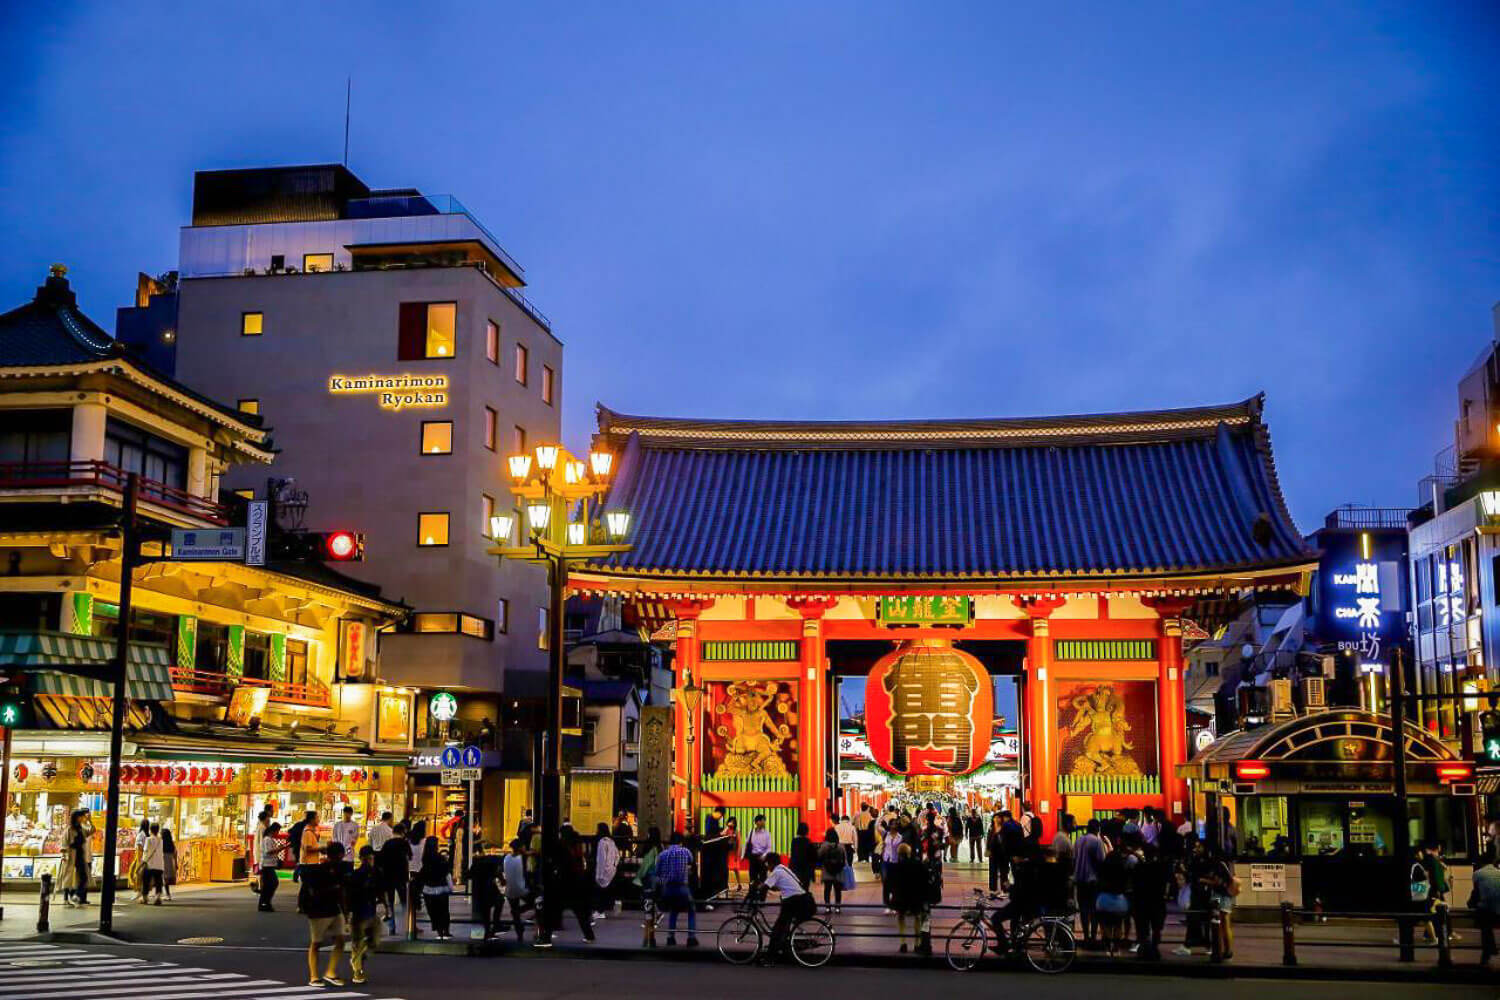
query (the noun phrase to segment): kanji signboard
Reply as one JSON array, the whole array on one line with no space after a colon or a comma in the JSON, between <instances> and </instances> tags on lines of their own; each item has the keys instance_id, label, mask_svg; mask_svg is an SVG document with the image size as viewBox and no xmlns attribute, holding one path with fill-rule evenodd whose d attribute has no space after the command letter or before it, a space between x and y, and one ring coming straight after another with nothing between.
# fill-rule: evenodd
<instances>
[{"instance_id":1,"label":"kanji signboard","mask_svg":"<svg viewBox=\"0 0 1500 1000\"><path fill-rule=\"evenodd\" d=\"M983 764L990 748L994 703L993 682L983 665L975 657L954 648L948 640L920 640L905 643L875 664L866 680L865 697L867 736L870 756L879 767L897 774L967 774Z\"/></svg>"}]
</instances>

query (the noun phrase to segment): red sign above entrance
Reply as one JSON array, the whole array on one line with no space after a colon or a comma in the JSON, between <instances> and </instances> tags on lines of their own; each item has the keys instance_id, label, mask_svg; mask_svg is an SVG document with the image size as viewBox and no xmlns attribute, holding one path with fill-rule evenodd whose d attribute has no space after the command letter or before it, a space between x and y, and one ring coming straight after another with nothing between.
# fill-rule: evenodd
<instances>
[{"instance_id":1,"label":"red sign above entrance","mask_svg":"<svg viewBox=\"0 0 1500 1000\"><path fill-rule=\"evenodd\" d=\"M881 768L902 775L962 775L977 769L985 760L990 744L994 706L993 685L986 669L976 658L953 647L951 641L926 639L906 642L877 662L868 675L865 692L866 732L872 758Z\"/></svg>"}]
</instances>

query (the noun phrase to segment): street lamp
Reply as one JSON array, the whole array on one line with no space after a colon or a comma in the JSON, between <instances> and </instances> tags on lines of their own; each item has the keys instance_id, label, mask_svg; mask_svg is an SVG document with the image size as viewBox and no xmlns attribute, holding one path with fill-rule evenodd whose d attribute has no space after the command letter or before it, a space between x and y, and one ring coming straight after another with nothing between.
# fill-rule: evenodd
<instances>
[{"instance_id":1,"label":"street lamp","mask_svg":"<svg viewBox=\"0 0 1500 1000\"><path fill-rule=\"evenodd\" d=\"M696 801L699 782L696 771L696 758L694 752L697 719L704 688L690 672L682 692L686 714L686 725L685 738L688 761L687 776L689 781L688 798L688 829L695 832L698 827L698 822Z\"/></svg>"},{"instance_id":2,"label":"street lamp","mask_svg":"<svg viewBox=\"0 0 1500 1000\"><path fill-rule=\"evenodd\" d=\"M561 824L561 709L565 660L564 639L564 605L569 563L627 551L631 547L624 543L630 521L628 513L619 509L604 510L603 500L608 488L613 456L608 451L594 451L586 462L576 458L559 445L542 444L530 454L512 455L507 460L514 495L524 506L524 518L498 513L489 520L494 545L488 555L547 567L550 593L548 620L549 679L542 781L539 810L545 843L551 843Z\"/></svg>"}]
</instances>

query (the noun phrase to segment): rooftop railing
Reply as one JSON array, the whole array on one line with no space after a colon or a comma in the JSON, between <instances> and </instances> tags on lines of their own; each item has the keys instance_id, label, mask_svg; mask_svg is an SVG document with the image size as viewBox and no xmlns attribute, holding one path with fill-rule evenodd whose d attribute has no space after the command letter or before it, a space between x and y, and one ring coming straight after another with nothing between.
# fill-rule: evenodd
<instances>
[{"instance_id":1,"label":"rooftop railing","mask_svg":"<svg viewBox=\"0 0 1500 1000\"><path fill-rule=\"evenodd\" d=\"M497 256L519 276L524 276L524 269L507 253L493 234L452 195L409 194L405 195L382 195L350 200L346 208L346 217L362 219L391 218L433 215L462 215L468 218L488 240Z\"/></svg>"},{"instance_id":2,"label":"rooftop railing","mask_svg":"<svg viewBox=\"0 0 1500 1000\"><path fill-rule=\"evenodd\" d=\"M1325 518L1325 527L1365 530L1384 529L1406 529L1408 509L1404 508L1368 507L1345 505L1336 509Z\"/></svg>"}]
</instances>

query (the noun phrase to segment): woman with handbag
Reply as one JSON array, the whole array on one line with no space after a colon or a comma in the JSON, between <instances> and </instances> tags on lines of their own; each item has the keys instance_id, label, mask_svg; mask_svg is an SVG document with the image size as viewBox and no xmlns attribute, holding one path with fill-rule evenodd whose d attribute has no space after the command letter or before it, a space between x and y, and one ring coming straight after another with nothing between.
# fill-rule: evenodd
<instances>
[{"instance_id":1,"label":"woman with handbag","mask_svg":"<svg viewBox=\"0 0 1500 1000\"><path fill-rule=\"evenodd\" d=\"M818 863L822 870L822 880L825 911L829 913L841 913L843 888L843 874L847 867L847 853L839 838L838 832L832 827L826 831L823 842L818 848L817 855Z\"/></svg>"}]
</instances>

